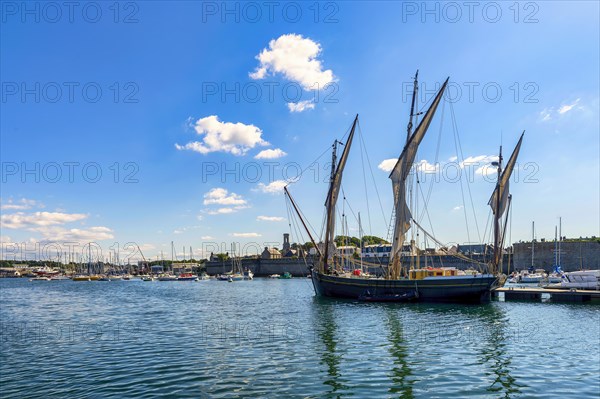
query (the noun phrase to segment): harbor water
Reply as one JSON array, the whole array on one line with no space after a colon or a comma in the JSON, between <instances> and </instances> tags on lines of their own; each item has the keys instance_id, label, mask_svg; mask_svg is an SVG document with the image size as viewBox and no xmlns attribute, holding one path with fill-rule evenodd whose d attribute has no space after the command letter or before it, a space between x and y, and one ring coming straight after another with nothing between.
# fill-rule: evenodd
<instances>
[{"instance_id":1,"label":"harbor water","mask_svg":"<svg viewBox=\"0 0 600 399\"><path fill-rule=\"evenodd\" d=\"M598 398L600 394L600 306L593 304L569 304L518 302L496 302L478 305L364 303L315 297L310 279L298 278L287 280L260 279L230 283L212 280L199 282L143 282L139 280L111 282L30 281L26 279L0 279L0 388L2 398L39 397L91 398L162 397L224 398L243 397L277 397L320 398L324 397L483 398Z\"/></svg>"}]
</instances>

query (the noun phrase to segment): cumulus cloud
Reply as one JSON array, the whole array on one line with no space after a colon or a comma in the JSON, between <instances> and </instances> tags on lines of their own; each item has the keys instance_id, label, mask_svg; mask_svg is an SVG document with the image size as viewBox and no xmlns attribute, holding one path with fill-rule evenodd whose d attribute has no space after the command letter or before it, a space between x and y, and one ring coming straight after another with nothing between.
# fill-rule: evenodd
<instances>
[{"instance_id":1,"label":"cumulus cloud","mask_svg":"<svg viewBox=\"0 0 600 399\"><path fill-rule=\"evenodd\" d=\"M461 206L455 206L453 209L453 211L458 211L463 209L463 208L462 204Z\"/></svg>"},{"instance_id":2,"label":"cumulus cloud","mask_svg":"<svg viewBox=\"0 0 600 399\"><path fill-rule=\"evenodd\" d=\"M494 155L479 155L477 156L470 156L466 158L461 162L459 162L459 166L462 168L473 165L475 166L485 164L483 165L487 165L493 162L497 162L498 160L498 156Z\"/></svg>"},{"instance_id":3,"label":"cumulus cloud","mask_svg":"<svg viewBox=\"0 0 600 399\"><path fill-rule=\"evenodd\" d=\"M432 164L430 163L426 160L422 160L414 164L414 166L419 172L424 173L434 173L438 172L439 168L439 164Z\"/></svg>"},{"instance_id":4,"label":"cumulus cloud","mask_svg":"<svg viewBox=\"0 0 600 399\"><path fill-rule=\"evenodd\" d=\"M315 104L313 100L304 100L306 101L295 102L297 103L291 102L287 103L288 108L290 112L294 113L295 112L302 112L306 110L313 109L315 108Z\"/></svg>"},{"instance_id":5,"label":"cumulus cloud","mask_svg":"<svg viewBox=\"0 0 600 399\"><path fill-rule=\"evenodd\" d=\"M321 45L309 38L305 38L301 35L295 34L284 34L278 38L270 41L268 48L263 49L261 53L256 56L259 64L255 71L248 75L253 79L264 79L269 73L273 75L280 74L289 80L298 83L306 90L322 89L325 85L334 81L334 76L332 70L324 70L321 62L318 58L322 50Z\"/></svg>"},{"instance_id":6,"label":"cumulus cloud","mask_svg":"<svg viewBox=\"0 0 600 399\"><path fill-rule=\"evenodd\" d=\"M72 214L57 212L37 212L29 214L21 212L10 214L3 214L0 218L0 225L4 228L16 229L40 226L47 226L63 224L81 220L87 218L87 215L83 214Z\"/></svg>"},{"instance_id":7,"label":"cumulus cloud","mask_svg":"<svg viewBox=\"0 0 600 399\"><path fill-rule=\"evenodd\" d=\"M254 158L257 159L275 159L283 157L287 155L287 153L282 150L278 148L274 149L270 149L264 150L258 153Z\"/></svg>"},{"instance_id":8,"label":"cumulus cloud","mask_svg":"<svg viewBox=\"0 0 600 399\"><path fill-rule=\"evenodd\" d=\"M398 158L393 158L395 159L387 159L382 161L378 166L378 168L386 172L391 172L395 165L396 165L397 159Z\"/></svg>"},{"instance_id":9,"label":"cumulus cloud","mask_svg":"<svg viewBox=\"0 0 600 399\"><path fill-rule=\"evenodd\" d=\"M244 206L248 202L239 195L235 193L229 193L227 189L221 188L214 188L207 192L204 196L204 205L210 205L214 204L221 205L231 205Z\"/></svg>"},{"instance_id":10,"label":"cumulus cloud","mask_svg":"<svg viewBox=\"0 0 600 399\"><path fill-rule=\"evenodd\" d=\"M15 201L11 198L5 201L3 199L0 204L0 210L25 210L30 209L34 207L40 208L44 208L44 204L34 200L23 198L17 201Z\"/></svg>"},{"instance_id":11,"label":"cumulus cloud","mask_svg":"<svg viewBox=\"0 0 600 399\"><path fill-rule=\"evenodd\" d=\"M196 141L190 142L184 145L175 144L176 150L191 150L203 154L207 154L213 152L223 152L230 153L234 155L243 155L249 150L258 146L265 146L270 144L262 138L262 130L254 125L247 125L240 122L234 123L220 121L216 115L206 117L202 118L196 121L194 128L197 134L202 136L202 141Z\"/></svg>"},{"instance_id":12,"label":"cumulus cloud","mask_svg":"<svg viewBox=\"0 0 600 399\"><path fill-rule=\"evenodd\" d=\"M113 232L110 228L102 226L89 227L85 229L73 228L69 229L61 226L42 226L40 227L31 228L30 230L40 233L46 240L59 241L89 242L106 240L114 238Z\"/></svg>"},{"instance_id":13,"label":"cumulus cloud","mask_svg":"<svg viewBox=\"0 0 600 399\"><path fill-rule=\"evenodd\" d=\"M247 208L247 206L237 206L235 207L223 207L216 209L206 211L209 215L213 215L226 214L234 213L240 210Z\"/></svg>"},{"instance_id":14,"label":"cumulus cloud","mask_svg":"<svg viewBox=\"0 0 600 399\"><path fill-rule=\"evenodd\" d=\"M284 221L286 219L282 217L272 216L258 216L256 220L259 221L278 222Z\"/></svg>"},{"instance_id":15,"label":"cumulus cloud","mask_svg":"<svg viewBox=\"0 0 600 399\"><path fill-rule=\"evenodd\" d=\"M258 190L264 193L272 194L276 194L282 192L284 187L289 183L283 180L276 180L266 185L262 183L258 183Z\"/></svg>"},{"instance_id":16,"label":"cumulus cloud","mask_svg":"<svg viewBox=\"0 0 600 399\"><path fill-rule=\"evenodd\" d=\"M261 234L253 232L248 232L250 233L233 233L232 235L233 237L246 238L260 237L261 235Z\"/></svg>"}]
</instances>

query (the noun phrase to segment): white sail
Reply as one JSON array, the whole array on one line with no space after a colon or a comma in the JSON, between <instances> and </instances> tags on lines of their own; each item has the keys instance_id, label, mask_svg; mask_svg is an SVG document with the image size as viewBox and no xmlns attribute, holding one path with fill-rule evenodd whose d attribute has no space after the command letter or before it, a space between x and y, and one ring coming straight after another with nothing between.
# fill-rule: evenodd
<instances>
[{"instance_id":1,"label":"white sail","mask_svg":"<svg viewBox=\"0 0 600 399\"><path fill-rule=\"evenodd\" d=\"M523 138L524 131L516 146L503 171L495 189L488 203L492 209L494 215L495 215L499 218L504 214L508 202L509 190L509 181L515 165ZM500 196L499 204L497 203L498 199L498 194ZM498 206L498 215L496 215L496 209Z\"/></svg>"},{"instance_id":2,"label":"white sail","mask_svg":"<svg viewBox=\"0 0 600 399\"><path fill-rule=\"evenodd\" d=\"M444 83L418 126L407 142L394 168L389 176L392 182L394 197L395 214L394 233L392 244L392 252L391 256L395 258L397 254L401 251L405 235L410 227L411 214L406 201L406 180L408 176L415 159L418 147L425 135L442 97L448 82L449 77Z\"/></svg>"},{"instance_id":3,"label":"white sail","mask_svg":"<svg viewBox=\"0 0 600 399\"><path fill-rule=\"evenodd\" d=\"M335 219L335 208L341 186L343 172L350 150L358 119L358 114L354 121L350 132L345 144L345 146L334 173L330 186L328 196L325 204L327 208L327 225L325 241L324 255L326 262L329 252L330 254L329 247L334 241Z\"/></svg>"}]
</instances>

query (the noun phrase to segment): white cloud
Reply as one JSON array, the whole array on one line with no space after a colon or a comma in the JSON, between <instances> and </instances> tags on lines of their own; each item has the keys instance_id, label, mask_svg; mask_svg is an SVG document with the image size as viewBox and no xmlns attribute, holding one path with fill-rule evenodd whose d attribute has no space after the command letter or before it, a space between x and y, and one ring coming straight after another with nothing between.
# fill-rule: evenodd
<instances>
[{"instance_id":1,"label":"white cloud","mask_svg":"<svg viewBox=\"0 0 600 399\"><path fill-rule=\"evenodd\" d=\"M424 173L436 173L439 169L439 164L431 164L426 160L421 160L415 164L415 167L419 172Z\"/></svg>"},{"instance_id":2,"label":"white cloud","mask_svg":"<svg viewBox=\"0 0 600 399\"><path fill-rule=\"evenodd\" d=\"M234 155L243 155L249 150L257 146L265 146L270 144L262 138L262 130L253 125L246 125L242 123L220 122L217 115L207 116L196 121L194 128L197 134L202 136L202 141L196 141L190 142L184 145L175 144L176 149L181 150L191 150L203 154L207 154L213 152L223 152L230 153Z\"/></svg>"},{"instance_id":3,"label":"white cloud","mask_svg":"<svg viewBox=\"0 0 600 399\"><path fill-rule=\"evenodd\" d=\"M458 158L457 156L453 156L449 158L449 162L456 162Z\"/></svg>"},{"instance_id":4,"label":"white cloud","mask_svg":"<svg viewBox=\"0 0 600 399\"><path fill-rule=\"evenodd\" d=\"M233 233L232 236L234 237L245 238L260 237L261 235L261 234L253 232L249 232L251 233Z\"/></svg>"},{"instance_id":5,"label":"white cloud","mask_svg":"<svg viewBox=\"0 0 600 399\"><path fill-rule=\"evenodd\" d=\"M561 114L562 114L566 113L570 111L579 103L580 99L578 97L575 102L571 104L567 104L562 106L558 109L558 113Z\"/></svg>"},{"instance_id":6,"label":"white cloud","mask_svg":"<svg viewBox=\"0 0 600 399\"><path fill-rule=\"evenodd\" d=\"M210 215L228 214L237 212L238 211L247 208L246 206L239 206L237 207L224 207L213 210L209 210L206 212Z\"/></svg>"},{"instance_id":7,"label":"white cloud","mask_svg":"<svg viewBox=\"0 0 600 399\"><path fill-rule=\"evenodd\" d=\"M23 198L18 201L15 201L11 198L6 201L2 201L2 204L0 206L0 210L25 210L33 208L33 207L44 208L44 204L34 200Z\"/></svg>"},{"instance_id":8,"label":"white cloud","mask_svg":"<svg viewBox=\"0 0 600 399\"><path fill-rule=\"evenodd\" d=\"M378 166L378 168L386 172L391 172L396 164L397 160L396 158L392 159L387 159L382 161Z\"/></svg>"},{"instance_id":9,"label":"white cloud","mask_svg":"<svg viewBox=\"0 0 600 399\"><path fill-rule=\"evenodd\" d=\"M204 205L209 205L213 204L222 205L236 205L241 206L247 204L247 201L239 195L235 193L229 193L227 189L221 188L214 188L207 192L204 196Z\"/></svg>"},{"instance_id":10,"label":"white cloud","mask_svg":"<svg viewBox=\"0 0 600 399\"><path fill-rule=\"evenodd\" d=\"M287 155L287 153L278 148L274 149L270 149L264 150L258 153L254 158L257 159L275 159L283 157Z\"/></svg>"},{"instance_id":11,"label":"white cloud","mask_svg":"<svg viewBox=\"0 0 600 399\"><path fill-rule=\"evenodd\" d=\"M540 117L541 121L546 122L544 121L549 121L551 118L552 109L548 109L546 108L540 112Z\"/></svg>"},{"instance_id":12,"label":"white cloud","mask_svg":"<svg viewBox=\"0 0 600 399\"><path fill-rule=\"evenodd\" d=\"M484 164L491 164L489 163L498 161L498 156L494 155L481 155L477 156L470 156L464 159L464 161L460 162L459 165L462 168L473 165L476 166Z\"/></svg>"},{"instance_id":13,"label":"white cloud","mask_svg":"<svg viewBox=\"0 0 600 399\"><path fill-rule=\"evenodd\" d=\"M0 244L10 244L14 243L13 239L9 236L4 235L0 235Z\"/></svg>"},{"instance_id":14,"label":"white cloud","mask_svg":"<svg viewBox=\"0 0 600 399\"><path fill-rule=\"evenodd\" d=\"M57 241L64 241L87 242L100 241L114 238L113 231L107 227L101 226L90 227L86 229L80 229L76 228L68 229L61 226L42 226L40 227L32 228L29 230L41 233L46 240Z\"/></svg>"},{"instance_id":15,"label":"white cloud","mask_svg":"<svg viewBox=\"0 0 600 399\"><path fill-rule=\"evenodd\" d=\"M461 206L455 206L453 209L453 211L458 211L463 209L463 208L462 204Z\"/></svg>"},{"instance_id":16,"label":"white cloud","mask_svg":"<svg viewBox=\"0 0 600 399\"><path fill-rule=\"evenodd\" d=\"M574 102L570 103L564 104L557 108L553 107L546 108L541 111L539 115L539 120L542 122L547 122L563 115L570 112L575 109L583 109L583 107L578 105L580 101L580 98L577 98Z\"/></svg>"},{"instance_id":17,"label":"white cloud","mask_svg":"<svg viewBox=\"0 0 600 399\"><path fill-rule=\"evenodd\" d=\"M206 236L201 236L201 239L204 240L211 240L215 238L213 237L208 235Z\"/></svg>"},{"instance_id":18,"label":"white cloud","mask_svg":"<svg viewBox=\"0 0 600 399\"><path fill-rule=\"evenodd\" d=\"M269 49L264 49L260 54L256 56L260 63L255 72L248 74L253 79L264 79L270 72L273 76L278 73L283 75L288 80L299 83L306 90L323 89L325 85L334 81L334 76L332 70L324 70L321 61L317 59L322 50L320 44L308 38L304 38L300 35L296 34L285 34L276 39L269 42Z\"/></svg>"},{"instance_id":19,"label":"white cloud","mask_svg":"<svg viewBox=\"0 0 600 399\"><path fill-rule=\"evenodd\" d=\"M37 212L30 214L26 214L22 212L18 212L13 214L3 214L0 218L0 225L5 228L18 229L39 226L46 226L63 224L85 219L89 215L81 214L71 214L56 212Z\"/></svg>"},{"instance_id":20,"label":"white cloud","mask_svg":"<svg viewBox=\"0 0 600 399\"><path fill-rule=\"evenodd\" d=\"M295 112L302 112L306 110L313 109L315 108L315 104L313 100L306 100L304 101L297 102L295 103L291 102L287 103L288 108L290 112L294 113Z\"/></svg>"},{"instance_id":21,"label":"white cloud","mask_svg":"<svg viewBox=\"0 0 600 399\"><path fill-rule=\"evenodd\" d=\"M259 221L280 222L285 220L286 219L282 217L270 216L258 216L256 220Z\"/></svg>"},{"instance_id":22,"label":"white cloud","mask_svg":"<svg viewBox=\"0 0 600 399\"><path fill-rule=\"evenodd\" d=\"M276 180L266 185L262 183L258 183L258 190L264 192L262 193L275 194L282 192L284 187L289 183L283 180Z\"/></svg>"}]
</instances>

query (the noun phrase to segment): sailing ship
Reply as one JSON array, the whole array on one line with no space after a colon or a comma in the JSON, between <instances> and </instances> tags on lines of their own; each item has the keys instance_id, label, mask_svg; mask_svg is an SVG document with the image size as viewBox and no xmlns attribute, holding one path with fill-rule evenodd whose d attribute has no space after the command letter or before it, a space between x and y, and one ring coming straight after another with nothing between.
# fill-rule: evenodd
<instances>
[{"instance_id":1,"label":"sailing ship","mask_svg":"<svg viewBox=\"0 0 600 399\"><path fill-rule=\"evenodd\" d=\"M310 266L312 281L315 293L319 296L354 299L366 301L388 301L397 302L410 301L471 302L478 303L490 301L491 291L499 282L498 275L501 266L503 235L501 229L501 219L510 205L509 182L523 138L523 134L503 170L501 146L498 161L491 164L497 167L498 176L496 185L488 204L492 209L494 220L494 253L486 273L464 274L455 269L408 269L401 264L401 254L406 234L413 224L421 228L413 218L407 203L407 179L417 153L418 148L428 129L448 84L449 78L444 82L415 130L411 131L417 87L418 70L414 80L414 90L406 143L390 175L394 198L394 210L392 250L389 262L382 278L375 278L357 273L344 273L340 263L336 261L335 250L335 211L344 171L358 122L358 114L354 120L339 160L336 155L337 139L332 145L332 166L325 206L325 232L323 246L317 245L297 205L286 187L284 191L300 221L317 251L316 261Z\"/></svg>"}]
</instances>

